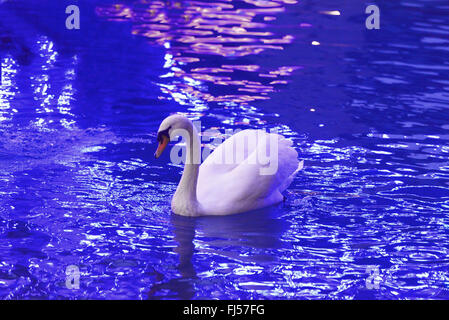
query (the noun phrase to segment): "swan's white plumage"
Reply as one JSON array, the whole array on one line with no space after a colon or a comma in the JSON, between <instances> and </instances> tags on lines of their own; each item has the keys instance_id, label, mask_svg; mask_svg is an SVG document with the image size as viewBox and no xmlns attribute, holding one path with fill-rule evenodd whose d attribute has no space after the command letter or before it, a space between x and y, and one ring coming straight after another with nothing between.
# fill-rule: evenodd
<instances>
[{"instance_id":1,"label":"swan's white plumage","mask_svg":"<svg viewBox=\"0 0 449 320\"><path fill-rule=\"evenodd\" d=\"M298 154L292 146L292 142L277 134L265 132L261 130L243 130L227 139L211 153L199 167L186 165L183 176L172 201L172 209L177 214L194 216L203 215L226 215L248 211L272 205L282 201L283 197L281 193L289 186L297 172L302 169L303 163L298 160ZM196 195L192 196L193 192L183 189L194 188L195 183L188 185L183 179L185 174L190 180L197 174ZM277 170L272 170L273 174L260 174L265 171L275 167L277 158ZM275 153L277 144L277 157L267 157L271 153ZM191 135L197 135L196 130L192 129Z\"/></svg>"},{"instance_id":2,"label":"swan's white plumage","mask_svg":"<svg viewBox=\"0 0 449 320\"><path fill-rule=\"evenodd\" d=\"M217 148L213 152L200 166L197 189L198 200L205 212L218 215L248 211L275 204L283 200L282 192L290 185L297 170L302 168L302 164L298 160L298 155L295 149L291 147L292 143L283 136L258 130L244 130L232 136ZM269 168L270 163L261 164L260 160L269 155L270 147L274 143L278 143L278 158L277 169L274 174L262 175L261 170ZM235 160L231 163L224 163L226 159Z\"/></svg>"}]
</instances>

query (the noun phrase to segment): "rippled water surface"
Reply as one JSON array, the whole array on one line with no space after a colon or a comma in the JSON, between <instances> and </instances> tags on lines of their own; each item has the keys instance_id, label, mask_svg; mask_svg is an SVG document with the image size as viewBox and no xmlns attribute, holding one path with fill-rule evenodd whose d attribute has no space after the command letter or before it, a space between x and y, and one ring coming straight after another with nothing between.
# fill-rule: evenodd
<instances>
[{"instance_id":1,"label":"rippled water surface","mask_svg":"<svg viewBox=\"0 0 449 320\"><path fill-rule=\"evenodd\" d=\"M0 88L0 299L388 299L449 299L449 20L447 0L377 1L381 11L381 30L366 30L365 1L256 0L178 1L80 1L81 30L65 29L65 5L59 1L10 0L0 4L0 52L2 81ZM176 111L201 122L202 128L221 130L242 128L278 129L292 140L306 166L288 190L285 203L264 210L223 217L185 218L171 214L169 202L182 172L182 166L171 164L168 153L154 161L157 127L164 117ZM66 267L75 264L81 272L79 291L66 288Z\"/></svg>"}]
</instances>

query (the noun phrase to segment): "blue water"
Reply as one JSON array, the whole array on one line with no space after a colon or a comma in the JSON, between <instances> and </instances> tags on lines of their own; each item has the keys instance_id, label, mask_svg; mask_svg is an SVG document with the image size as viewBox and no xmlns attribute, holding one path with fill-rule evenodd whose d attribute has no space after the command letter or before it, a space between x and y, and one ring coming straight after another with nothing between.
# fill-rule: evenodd
<instances>
[{"instance_id":1,"label":"blue water","mask_svg":"<svg viewBox=\"0 0 449 320\"><path fill-rule=\"evenodd\" d=\"M81 1L11 0L0 4L0 51L2 82L0 89L0 299L449 299L449 4L436 0L376 1L381 13L380 30L366 30L365 1L259 1ZM168 153L155 161L156 132L162 118L176 111L201 122L203 129L276 128L293 141L305 165L288 190L285 203L264 210L223 217L185 218L171 214L169 202L182 172L182 166L171 164ZM81 13L80 30L65 29L65 6L78 3ZM66 288L66 267L76 265L80 271L80 289Z\"/></svg>"}]
</instances>

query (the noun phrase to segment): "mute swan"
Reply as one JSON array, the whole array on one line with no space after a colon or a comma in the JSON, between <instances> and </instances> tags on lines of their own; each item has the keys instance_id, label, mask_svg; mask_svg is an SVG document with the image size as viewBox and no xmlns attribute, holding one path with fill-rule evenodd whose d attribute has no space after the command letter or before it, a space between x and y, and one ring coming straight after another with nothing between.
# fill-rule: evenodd
<instances>
[{"instance_id":1,"label":"mute swan","mask_svg":"<svg viewBox=\"0 0 449 320\"><path fill-rule=\"evenodd\" d=\"M180 115L171 115L162 121L157 133L158 147L154 156L158 158L171 140L178 136L183 136L186 142L186 153L184 171L171 203L172 211L176 214L186 216L219 215L228 215L258 209L278 203L283 200L282 192L289 186L297 172L303 168L303 161L298 161L298 155L291 142L280 135L259 130L244 130L237 133L226 140L209 155L200 166L200 141L197 130L190 120Z\"/></svg>"}]
</instances>

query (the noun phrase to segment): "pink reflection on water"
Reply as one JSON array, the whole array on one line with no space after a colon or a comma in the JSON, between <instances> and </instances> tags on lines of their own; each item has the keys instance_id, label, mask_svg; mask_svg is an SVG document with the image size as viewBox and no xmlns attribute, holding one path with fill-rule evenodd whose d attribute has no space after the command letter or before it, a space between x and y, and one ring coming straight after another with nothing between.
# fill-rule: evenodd
<instances>
[{"instance_id":1,"label":"pink reflection on water","mask_svg":"<svg viewBox=\"0 0 449 320\"><path fill-rule=\"evenodd\" d=\"M284 66L273 70L262 65L241 63L254 60L242 59L244 57L255 56L267 51L281 51L294 40L294 37L274 25L277 15L285 11L285 6L296 4L295 0L248 0L238 1L224 0L215 2L203 1L153 1L139 0L129 5L121 4L97 7L96 11L99 16L109 20L132 22L132 34L146 38L151 42L165 47L167 51L164 67L168 69L166 74L162 75L163 83L159 84L162 91L181 104L190 106L191 112L203 112L211 101L230 107L229 103L244 105L259 100L268 100L270 93L274 92L276 86L287 84L291 73L300 68L299 66Z\"/></svg>"}]
</instances>

